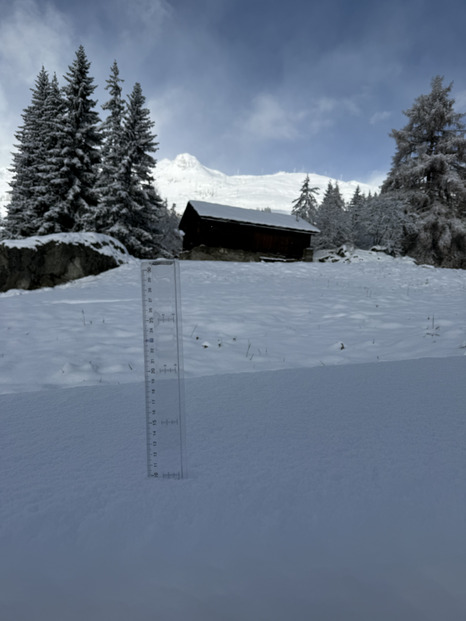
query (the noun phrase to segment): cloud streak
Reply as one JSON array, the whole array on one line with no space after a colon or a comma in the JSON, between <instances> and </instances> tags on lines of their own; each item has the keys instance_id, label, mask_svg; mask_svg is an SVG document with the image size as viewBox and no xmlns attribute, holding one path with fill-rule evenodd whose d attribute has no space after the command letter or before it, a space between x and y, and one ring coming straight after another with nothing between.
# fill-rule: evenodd
<instances>
[{"instance_id":1,"label":"cloud streak","mask_svg":"<svg viewBox=\"0 0 466 621\"><path fill-rule=\"evenodd\" d=\"M240 133L246 135L249 139L268 140L293 140L298 136L299 130L299 126L307 114L305 111L295 111L282 104L277 98L270 94L262 93L253 98L250 108L243 119L237 123Z\"/></svg>"},{"instance_id":2,"label":"cloud streak","mask_svg":"<svg viewBox=\"0 0 466 621\"><path fill-rule=\"evenodd\" d=\"M381 122L388 120L392 115L393 114L389 111L384 110L386 111L379 111L374 113L370 118L369 122L371 125L375 125Z\"/></svg>"},{"instance_id":3,"label":"cloud streak","mask_svg":"<svg viewBox=\"0 0 466 621\"><path fill-rule=\"evenodd\" d=\"M59 68L63 66L64 51L69 48L69 42L73 37L73 28L66 16L49 3L42 7L32 0L14 0L4 14L0 23L0 62L2 79L7 76L30 86L33 82L38 73L38 63L47 67Z\"/></svg>"},{"instance_id":4,"label":"cloud streak","mask_svg":"<svg viewBox=\"0 0 466 621\"><path fill-rule=\"evenodd\" d=\"M42 6L32 0L15 0L7 6L2 6L3 14L0 24L0 105L2 112L0 120L0 168L10 165L11 152L14 140L14 134L19 125L21 112L30 102L30 91L42 65L57 72L65 69L64 59L73 37L73 28L66 15L51 4ZM15 106L19 100L21 104Z\"/></svg>"}]
</instances>

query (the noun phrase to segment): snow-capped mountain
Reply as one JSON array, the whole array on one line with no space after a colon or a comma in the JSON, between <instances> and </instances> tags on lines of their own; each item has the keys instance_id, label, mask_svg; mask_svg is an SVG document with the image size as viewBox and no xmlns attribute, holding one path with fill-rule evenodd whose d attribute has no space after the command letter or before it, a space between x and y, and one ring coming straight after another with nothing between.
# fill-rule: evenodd
<instances>
[{"instance_id":1,"label":"snow-capped mountain","mask_svg":"<svg viewBox=\"0 0 466 621\"><path fill-rule=\"evenodd\" d=\"M269 207L275 211L291 212L292 203L298 196L306 174L302 172L298 173L280 172L264 175L230 175L205 167L195 156L185 153L177 156L172 160L163 158L158 162L154 172L157 187L162 197L167 199L168 205L176 204L176 208L179 213L183 212L188 200L199 200L254 209L262 209ZM338 180L339 188L345 200L349 201L358 185L363 193L378 191L378 187L355 181L344 181ZM0 169L0 214L5 215L8 201L9 180L12 174L6 169ZM318 202L322 199L329 181L337 181L326 176L309 173L311 187L319 187Z\"/></svg>"},{"instance_id":2,"label":"snow-capped mountain","mask_svg":"<svg viewBox=\"0 0 466 621\"><path fill-rule=\"evenodd\" d=\"M189 199L200 200L254 209L262 209L269 207L275 211L291 212L292 203L299 195L306 173L295 173L281 172L265 175L228 175L216 170L210 169L201 164L195 156L186 153L176 156L174 160L164 159L159 161L155 170L156 185L162 197L167 199L169 206L176 204L177 211L182 213ZM337 181L344 200L350 201L358 184L363 193L378 191L378 187L355 181ZM335 182L337 180L321 175L309 173L311 187L319 187L318 202L322 199L329 181Z\"/></svg>"}]
</instances>

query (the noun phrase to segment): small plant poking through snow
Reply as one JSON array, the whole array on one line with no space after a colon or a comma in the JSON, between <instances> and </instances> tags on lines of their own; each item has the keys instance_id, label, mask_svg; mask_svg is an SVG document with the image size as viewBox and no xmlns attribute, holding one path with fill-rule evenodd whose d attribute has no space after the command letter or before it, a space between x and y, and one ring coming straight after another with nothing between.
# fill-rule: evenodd
<instances>
[{"instance_id":1,"label":"small plant poking through snow","mask_svg":"<svg viewBox=\"0 0 466 621\"><path fill-rule=\"evenodd\" d=\"M430 336L433 338L439 336L440 326L437 324L436 326L434 314L431 319L430 317L426 318L431 322L429 326L426 328L426 332L425 336Z\"/></svg>"}]
</instances>

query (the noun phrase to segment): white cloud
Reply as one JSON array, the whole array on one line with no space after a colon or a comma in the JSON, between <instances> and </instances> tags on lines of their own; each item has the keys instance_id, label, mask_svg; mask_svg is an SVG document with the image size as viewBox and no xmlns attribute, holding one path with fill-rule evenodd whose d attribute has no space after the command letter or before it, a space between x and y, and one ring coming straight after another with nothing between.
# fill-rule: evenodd
<instances>
[{"instance_id":1,"label":"white cloud","mask_svg":"<svg viewBox=\"0 0 466 621\"><path fill-rule=\"evenodd\" d=\"M322 97L316 100L313 100L311 106L313 111L323 115L326 114L337 113L341 112L353 114L358 114L360 111L359 107L353 98L346 97L340 98Z\"/></svg>"},{"instance_id":2,"label":"white cloud","mask_svg":"<svg viewBox=\"0 0 466 621\"><path fill-rule=\"evenodd\" d=\"M157 96L148 97L147 106L150 111L151 118L155 123L154 131L160 146L160 150L157 154L157 158L168 157L173 157L182 152L189 152L204 153L210 143L218 140L218 133L217 128L212 129L208 124L209 115L207 114L202 100L200 101L192 91L184 86L173 85L166 88L162 91L157 92Z\"/></svg>"},{"instance_id":3,"label":"white cloud","mask_svg":"<svg viewBox=\"0 0 466 621\"><path fill-rule=\"evenodd\" d=\"M253 98L249 109L245 115L237 121L236 126L241 137L257 140L282 140L291 141L304 136L315 135L334 125L342 116L357 115L361 113L355 98L341 98L323 97L316 99L311 99L307 104L299 106L283 102L276 96L266 93L262 93Z\"/></svg>"},{"instance_id":4,"label":"white cloud","mask_svg":"<svg viewBox=\"0 0 466 621\"><path fill-rule=\"evenodd\" d=\"M455 110L456 112L465 113L466 111L466 90L463 90L456 94L452 94L455 100Z\"/></svg>"},{"instance_id":5,"label":"white cloud","mask_svg":"<svg viewBox=\"0 0 466 621\"><path fill-rule=\"evenodd\" d=\"M386 120L392 116L392 113L388 111L378 111L372 115L369 121L370 124L373 125Z\"/></svg>"},{"instance_id":6,"label":"white cloud","mask_svg":"<svg viewBox=\"0 0 466 621\"><path fill-rule=\"evenodd\" d=\"M10 159L11 143L13 139L14 130L13 127L13 119L8 107L8 101L4 86L0 84L0 168L9 166ZM0 172L0 196L2 193L2 173Z\"/></svg>"},{"instance_id":7,"label":"white cloud","mask_svg":"<svg viewBox=\"0 0 466 621\"><path fill-rule=\"evenodd\" d=\"M132 0L131 2L127 2L127 0L119 0L119 5L122 10L124 10L129 19L153 26L157 23L160 24L168 17L172 14L172 9L169 3L165 0Z\"/></svg>"},{"instance_id":8,"label":"white cloud","mask_svg":"<svg viewBox=\"0 0 466 621\"><path fill-rule=\"evenodd\" d=\"M33 0L15 0L10 6L9 13L3 17L0 23L0 73L3 78L14 77L15 81L19 80L31 86L42 65L53 71L61 69L63 64L64 51L68 49L71 36L71 27L64 15L50 4L41 7Z\"/></svg>"},{"instance_id":9,"label":"white cloud","mask_svg":"<svg viewBox=\"0 0 466 621\"><path fill-rule=\"evenodd\" d=\"M341 98L321 97L310 102L309 109L307 115L309 119L308 127L311 134L317 134L326 129L334 125L342 116L349 115L356 116L360 114L360 109L355 98Z\"/></svg>"},{"instance_id":10,"label":"white cloud","mask_svg":"<svg viewBox=\"0 0 466 621\"><path fill-rule=\"evenodd\" d=\"M166 22L173 14L173 10L167 0L127 0L117 0L116 14L114 17L114 23L119 33L119 45L127 49L133 49L136 45L140 52L146 54L148 50L154 46L154 38L159 34L161 29Z\"/></svg>"},{"instance_id":11,"label":"white cloud","mask_svg":"<svg viewBox=\"0 0 466 621\"><path fill-rule=\"evenodd\" d=\"M69 48L73 33L71 26L65 15L49 3L42 5L33 0L14 0L10 4L2 3L2 17L0 24L0 167L8 167L11 163L11 153L14 141L14 134L20 122L21 110L30 103L29 89L33 87L36 78L42 66L52 73L56 71L59 76L67 67L65 59L69 57Z\"/></svg>"},{"instance_id":12,"label":"white cloud","mask_svg":"<svg viewBox=\"0 0 466 621\"><path fill-rule=\"evenodd\" d=\"M157 97L154 97L147 100L147 106L151 113L151 117L156 123L156 133L167 131L181 121L188 111L186 108L186 102L189 101L189 93L182 87L175 86L167 89Z\"/></svg>"},{"instance_id":13,"label":"white cloud","mask_svg":"<svg viewBox=\"0 0 466 621\"><path fill-rule=\"evenodd\" d=\"M253 135L257 138L265 140L272 139L280 139L291 140L297 137L298 133L298 125L306 113L287 110L275 97L269 94L259 94L252 101L251 109L241 123L243 131Z\"/></svg>"},{"instance_id":14,"label":"white cloud","mask_svg":"<svg viewBox=\"0 0 466 621\"><path fill-rule=\"evenodd\" d=\"M373 170L367 178L363 179L364 182L369 185L375 187L379 191L381 186L385 180L387 176L387 172L383 172L379 170Z\"/></svg>"}]
</instances>

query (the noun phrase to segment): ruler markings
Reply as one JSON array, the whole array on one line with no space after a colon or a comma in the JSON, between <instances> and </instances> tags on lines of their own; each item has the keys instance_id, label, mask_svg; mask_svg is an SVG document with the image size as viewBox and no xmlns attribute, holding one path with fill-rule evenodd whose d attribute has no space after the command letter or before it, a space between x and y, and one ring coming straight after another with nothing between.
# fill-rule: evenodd
<instances>
[{"instance_id":1,"label":"ruler markings","mask_svg":"<svg viewBox=\"0 0 466 621\"><path fill-rule=\"evenodd\" d=\"M148 475L153 478L170 479L180 479L187 476L185 441L184 396L182 357L182 345L179 274L179 267L175 260L141 261L145 375L146 424L147 434L147 461Z\"/></svg>"}]
</instances>

